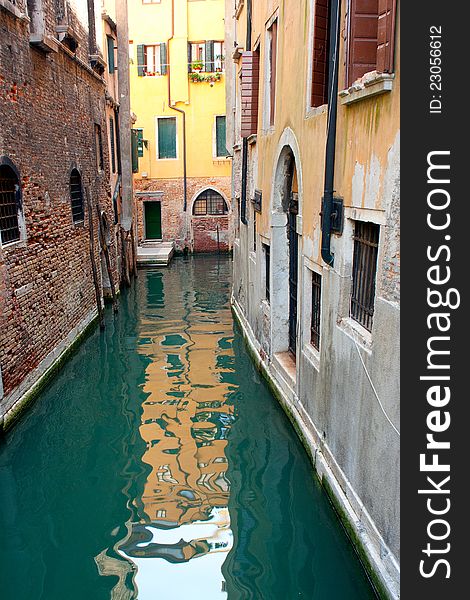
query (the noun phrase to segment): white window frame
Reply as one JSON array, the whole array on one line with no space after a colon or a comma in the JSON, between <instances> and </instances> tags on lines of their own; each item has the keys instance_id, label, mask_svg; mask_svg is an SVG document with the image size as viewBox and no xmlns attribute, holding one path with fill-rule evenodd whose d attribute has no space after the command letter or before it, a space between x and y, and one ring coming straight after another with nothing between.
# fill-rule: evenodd
<instances>
[{"instance_id":1,"label":"white window frame","mask_svg":"<svg viewBox=\"0 0 470 600\"><path fill-rule=\"evenodd\" d=\"M278 73L279 63L279 52L280 48L279 43L279 29L280 25L279 16L279 10L278 8L265 24L265 45L264 68L264 86L263 119L264 130L267 132L274 132L274 125L270 124L271 104L271 67L270 44L272 32L270 30L275 20L278 20L277 31L277 36L276 69L276 73Z\"/></svg>"},{"instance_id":2,"label":"white window frame","mask_svg":"<svg viewBox=\"0 0 470 600\"><path fill-rule=\"evenodd\" d=\"M150 44L144 44L145 65L144 66L144 77L151 77L162 76L161 69L162 71L161 58L161 49L162 42L158 42ZM149 47L154 49L153 53L154 53L153 59L154 65L154 70L150 72L150 75L147 71L148 57L147 50ZM156 68L158 65L158 71Z\"/></svg>"},{"instance_id":3,"label":"white window frame","mask_svg":"<svg viewBox=\"0 0 470 600\"><path fill-rule=\"evenodd\" d=\"M164 115L160 116L155 116L155 128L156 150L156 160L163 161L174 161L179 160L179 150L178 127L178 118L174 116ZM158 119L174 119L176 122L176 131L175 135L176 139L176 158L159 158L159 146L158 123Z\"/></svg>"}]
</instances>

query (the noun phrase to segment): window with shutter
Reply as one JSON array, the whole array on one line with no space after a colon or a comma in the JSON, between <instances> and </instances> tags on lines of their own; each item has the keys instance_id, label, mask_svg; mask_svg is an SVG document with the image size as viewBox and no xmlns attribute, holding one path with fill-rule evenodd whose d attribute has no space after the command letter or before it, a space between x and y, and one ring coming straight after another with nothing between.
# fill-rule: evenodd
<instances>
[{"instance_id":1,"label":"window with shutter","mask_svg":"<svg viewBox=\"0 0 470 600\"><path fill-rule=\"evenodd\" d=\"M214 42L212 41L206 41L205 44L205 72L213 72L214 70Z\"/></svg>"},{"instance_id":2,"label":"window with shutter","mask_svg":"<svg viewBox=\"0 0 470 600\"><path fill-rule=\"evenodd\" d=\"M143 77L145 74L145 46L143 45L137 45L137 66L138 76Z\"/></svg>"},{"instance_id":3,"label":"window with shutter","mask_svg":"<svg viewBox=\"0 0 470 600\"><path fill-rule=\"evenodd\" d=\"M268 30L269 36L269 122L270 126L274 126L275 116L276 90L277 60L277 47L278 25L277 18Z\"/></svg>"},{"instance_id":4,"label":"window with shutter","mask_svg":"<svg viewBox=\"0 0 470 600\"><path fill-rule=\"evenodd\" d=\"M312 84L311 107L317 107L327 103L328 99L329 37L329 0L315 0L314 8L313 47L312 72Z\"/></svg>"},{"instance_id":5,"label":"window with shutter","mask_svg":"<svg viewBox=\"0 0 470 600\"><path fill-rule=\"evenodd\" d=\"M116 173L116 164L115 143L115 139L114 120L111 116L109 119L110 137L111 160L112 173Z\"/></svg>"},{"instance_id":6,"label":"window with shutter","mask_svg":"<svg viewBox=\"0 0 470 600\"><path fill-rule=\"evenodd\" d=\"M115 41L113 37L109 36L107 36L107 43L108 65L108 70L110 74L113 74L115 70L114 49L114 45Z\"/></svg>"},{"instance_id":7,"label":"window with shutter","mask_svg":"<svg viewBox=\"0 0 470 600\"><path fill-rule=\"evenodd\" d=\"M138 136L136 130L132 129L131 132L131 144L132 166L132 172L137 173L139 169L138 152Z\"/></svg>"},{"instance_id":8,"label":"window with shutter","mask_svg":"<svg viewBox=\"0 0 470 600\"><path fill-rule=\"evenodd\" d=\"M162 118L157 118L158 154L157 159L173 159L177 158L176 129L176 117L166 117Z\"/></svg>"},{"instance_id":9,"label":"window with shutter","mask_svg":"<svg viewBox=\"0 0 470 600\"><path fill-rule=\"evenodd\" d=\"M241 83L241 135L243 138L248 137L257 133L258 123L259 91L259 51L253 52L244 52L242 56Z\"/></svg>"},{"instance_id":10,"label":"window with shutter","mask_svg":"<svg viewBox=\"0 0 470 600\"><path fill-rule=\"evenodd\" d=\"M160 43L160 66L161 74L163 75L167 75L168 71L168 64L167 49L167 45L166 43L162 43L161 45Z\"/></svg>"},{"instance_id":11,"label":"window with shutter","mask_svg":"<svg viewBox=\"0 0 470 600\"><path fill-rule=\"evenodd\" d=\"M229 154L226 147L226 116L216 116L216 156L218 157L225 158Z\"/></svg>"},{"instance_id":12,"label":"window with shutter","mask_svg":"<svg viewBox=\"0 0 470 600\"><path fill-rule=\"evenodd\" d=\"M351 0L350 13L348 60L347 67L347 82L348 86L368 72L375 71L379 73L389 73L393 71L394 44L396 12L396 0Z\"/></svg>"},{"instance_id":13,"label":"window with shutter","mask_svg":"<svg viewBox=\"0 0 470 600\"><path fill-rule=\"evenodd\" d=\"M393 72L394 62L394 45L395 33L396 11L396 0L379 0L378 7L378 24L377 57L377 72L382 73L389 73Z\"/></svg>"}]
</instances>

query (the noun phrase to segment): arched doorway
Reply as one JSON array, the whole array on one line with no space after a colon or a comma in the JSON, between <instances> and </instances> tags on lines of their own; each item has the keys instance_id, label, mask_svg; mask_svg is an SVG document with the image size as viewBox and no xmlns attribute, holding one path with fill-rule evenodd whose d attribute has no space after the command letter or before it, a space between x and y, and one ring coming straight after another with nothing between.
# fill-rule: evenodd
<instances>
[{"instance_id":1,"label":"arched doorway","mask_svg":"<svg viewBox=\"0 0 470 600\"><path fill-rule=\"evenodd\" d=\"M221 193L212 188L208 188L200 191L193 201L191 213L192 246L194 252L208 252L227 251L229 247L228 231L229 227L228 215L229 211L228 205Z\"/></svg>"},{"instance_id":2,"label":"arched doorway","mask_svg":"<svg viewBox=\"0 0 470 600\"><path fill-rule=\"evenodd\" d=\"M271 271L272 275L271 314L272 353L289 353L292 360L296 361L298 333L299 247L298 218L300 211L299 177L298 164L291 145L285 144L281 147L274 177L272 199L271 226Z\"/></svg>"}]
</instances>

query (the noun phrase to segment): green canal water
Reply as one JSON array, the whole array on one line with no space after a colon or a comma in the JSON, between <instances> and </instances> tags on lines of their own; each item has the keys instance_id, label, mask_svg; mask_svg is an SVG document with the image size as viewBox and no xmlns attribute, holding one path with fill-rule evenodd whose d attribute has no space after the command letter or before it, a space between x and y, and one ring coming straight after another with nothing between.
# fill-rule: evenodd
<instances>
[{"instance_id":1,"label":"green canal water","mask_svg":"<svg viewBox=\"0 0 470 600\"><path fill-rule=\"evenodd\" d=\"M96 330L81 346L31 408L0 443L0 597L4 600L207 600L228 598L232 600L367 600L375 597L361 566L317 481L305 452L287 418L251 362L230 311L230 260L214 257L175 260L168 270L140 272L136 284L121 296L118 316L107 311L105 333Z\"/></svg>"}]
</instances>

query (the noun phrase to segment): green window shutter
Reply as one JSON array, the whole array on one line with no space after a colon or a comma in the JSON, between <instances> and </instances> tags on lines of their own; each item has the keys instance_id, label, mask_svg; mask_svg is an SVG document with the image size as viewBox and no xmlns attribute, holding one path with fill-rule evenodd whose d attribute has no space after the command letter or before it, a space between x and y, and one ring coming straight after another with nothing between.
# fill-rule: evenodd
<instances>
[{"instance_id":1,"label":"green window shutter","mask_svg":"<svg viewBox=\"0 0 470 600\"><path fill-rule=\"evenodd\" d=\"M226 147L226 116L216 116L216 152L217 157L225 157L229 154Z\"/></svg>"},{"instance_id":2,"label":"green window shutter","mask_svg":"<svg viewBox=\"0 0 470 600\"><path fill-rule=\"evenodd\" d=\"M212 72L215 70L214 67L214 42L212 41L206 41L205 44L205 72Z\"/></svg>"},{"instance_id":3,"label":"green window shutter","mask_svg":"<svg viewBox=\"0 0 470 600\"><path fill-rule=\"evenodd\" d=\"M176 118L173 117L169 118L158 118L158 158L162 159L169 158L177 158L176 139Z\"/></svg>"},{"instance_id":4,"label":"green window shutter","mask_svg":"<svg viewBox=\"0 0 470 600\"><path fill-rule=\"evenodd\" d=\"M161 43L160 46L160 54L161 70L161 74L163 75L167 75L168 71L168 67L167 62L168 62L167 55L167 44L165 43Z\"/></svg>"},{"instance_id":5,"label":"green window shutter","mask_svg":"<svg viewBox=\"0 0 470 600\"><path fill-rule=\"evenodd\" d=\"M136 128L137 133L138 153L138 157L143 157L143 146L144 148L143 141L143 130L142 128L138 128L137 130Z\"/></svg>"},{"instance_id":6,"label":"green window shutter","mask_svg":"<svg viewBox=\"0 0 470 600\"><path fill-rule=\"evenodd\" d=\"M192 58L192 46L191 42L188 42L188 71L189 73L192 72L192 66L191 68Z\"/></svg>"},{"instance_id":7,"label":"green window shutter","mask_svg":"<svg viewBox=\"0 0 470 600\"><path fill-rule=\"evenodd\" d=\"M132 135L131 136L132 158L132 171L133 173L137 173L139 169L138 158L138 138L136 130L132 129L131 131Z\"/></svg>"},{"instance_id":8,"label":"green window shutter","mask_svg":"<svg viewBox=\"0 0 470 600\"><path fill-rule=\"evenodd\" d=\"M113 74L115 70L114 49L114 40L111 36L107 36L107 42L108 64L108 70L110 74Z\"/></svg>"},{"instance_id":9,"label":"green window shutter","mask_svg":"<svg viewBox=\"0 0 470 600\"><path fill-rule=\"evenodd\" d=\"M138 76L144 76L145 58L145 46L143 45L137 45L137 64Z\"/></svg>"}]
</instances>

